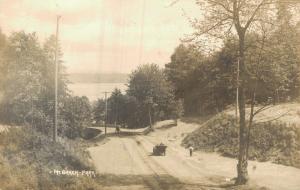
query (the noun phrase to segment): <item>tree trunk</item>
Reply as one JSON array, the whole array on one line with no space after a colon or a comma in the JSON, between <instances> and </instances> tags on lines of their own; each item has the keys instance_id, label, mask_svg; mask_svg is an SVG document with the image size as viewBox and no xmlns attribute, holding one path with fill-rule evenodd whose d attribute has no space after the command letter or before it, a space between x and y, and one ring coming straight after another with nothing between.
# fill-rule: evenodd
<instances>
[{"instance_id":1,"label":"tree trunk","mask_svg":"<svg viewBox=\"0 0 300 190\"><path fill-rule=\"evenodd\" d=\"M246 72L244 60L244 41L245 33L244 33L240 35L239 36L239 47L240 69L240 77L241 81L240 82L238 99L239 101L239 113L240 117L239 130L239 151L237 169L238 176L237 177L236 184L243 184L247 183L248 179L248 173L247 168L248 164L247 157L247 130L245 114L245 88Z\"/></svg>"}]
</instances>

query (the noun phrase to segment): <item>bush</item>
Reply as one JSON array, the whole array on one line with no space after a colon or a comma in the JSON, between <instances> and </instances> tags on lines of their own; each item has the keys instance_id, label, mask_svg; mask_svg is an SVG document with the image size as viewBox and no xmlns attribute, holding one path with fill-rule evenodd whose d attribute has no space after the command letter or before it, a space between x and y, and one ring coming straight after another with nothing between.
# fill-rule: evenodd
<instances>
[{"instance_id":1,"label":"bush","mask_svg":"<svg viewBox=\"0 0 300 190\"><path fill-rule=\"evenodd\" d=\"M61 119L60 124L61 126L59 131L62 135L67 137L71 139L75 139L76 138L81 137L83 131L86 127L91 125L92 109L90 104L88 98L84 96L83 97L73 96L75 97L70 96L64 100L64 105L61 111L60 110Z\"/></svg>"}]
</instances>

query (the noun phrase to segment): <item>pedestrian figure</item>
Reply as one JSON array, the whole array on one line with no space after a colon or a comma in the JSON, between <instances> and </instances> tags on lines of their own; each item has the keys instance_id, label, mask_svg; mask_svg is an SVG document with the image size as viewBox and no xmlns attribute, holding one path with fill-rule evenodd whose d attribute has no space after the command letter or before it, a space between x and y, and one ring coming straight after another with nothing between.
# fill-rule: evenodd
<instances>
[{"instance_id":1,"label":"pedestrian figure","mask_svg":"<svg viewBox=\"0 0 300 190\"><path fill-rule=\"evenodd\" d=\"M193 153L193 147L191 146L189 146L189 150L190 156L191 157Z\"/></svg>"},{"instance_id":2,"label":"pedestrian figure","mask_svg":"<svg viewBox=\"0 0 300 190\"><path fill-rule=\"evenodd\" d=\"M116 132L119 136L120 132L120 127L118 126L116 126Z\"/></svg>"}]
</instances>

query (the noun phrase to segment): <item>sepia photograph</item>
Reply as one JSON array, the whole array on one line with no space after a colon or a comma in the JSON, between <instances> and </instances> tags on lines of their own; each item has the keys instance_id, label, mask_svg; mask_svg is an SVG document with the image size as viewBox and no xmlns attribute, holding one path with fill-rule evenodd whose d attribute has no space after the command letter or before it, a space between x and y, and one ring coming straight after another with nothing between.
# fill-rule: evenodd
<instances>
[{"instance_id":1,"label":"sepia photograph","mask_svg":"<svg viewBox=\"0 0 300 190\"><path fill-rule=\"evenodd\" d=\"M300 190L300 0L0 0L0 190Z\"/></svg>"}]
</instances>

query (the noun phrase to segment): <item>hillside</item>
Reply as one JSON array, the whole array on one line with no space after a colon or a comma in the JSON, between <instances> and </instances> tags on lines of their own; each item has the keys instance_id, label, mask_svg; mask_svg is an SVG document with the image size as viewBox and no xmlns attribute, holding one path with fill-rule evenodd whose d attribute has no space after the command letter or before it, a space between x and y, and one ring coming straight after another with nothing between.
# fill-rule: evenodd
<instances>
[{"instance_id":1,"label":"hillside","mask_svg":"<svg viewBox=\"0 0 300 190\"><path fill-rule=\"evenodd\" d=\"M265 161L271 161L271 162L300 168L300 121L299 117L300 111L300 104L283 104L281 105L277 105L265 110L255 118L255 123L251 129L249 153L249 158L252 160ZM202 150L210 152L217 152L224 156L236 158L238 153L238 127L235 120L234 111L230 109L222 113L215 116L196 130L188 135L183 139L182 144L187 147L187 146L192 145L197 150Z\"/></svg>"},{"instance_id":2,"label":"hillside","mask_svg":"<svg viewBox=\"0 0 300 190\"><path fill-rule=\"evenodd\" d=\"M75 83L127 83L128 78L128 74L118 73L113 73L109 74L105 73L75 73L71 74L68 74L68 78L70 82Z\"/></svg>"},{"instance_id":3,"label":"hillside","mask_svg":"<svg viewBox=\"0 0 300 190\"><path fill-rule=\"evenodd\" d=\"M283 122L287 124L288 125L292 125L294 124L300 127L300 103L287 103L285 104L273 105L266 107L266 109L255 116L255 121L258 122L277 121ZM235 115L235 110L230 109L225 111L225 113L226 113L233 116ZM250 110L249 108L245 111L247 111L247 115L249 115ZM262 107L256 107L255 110L257 110L261 108Z\"/></svg>"},{"instance_id":4,"label":"hillside","mask_svg":"<svg viewBox=\"0 0 300 190\"><path fill-rule=\"evenodd\" d=\"M65 170L72 171L88 171L93 170L93 166L89 161L89 156L85 149L82 142L78 141L73 141L66 139L59 139L59 142L54 142L48 137L43 134L38 132L31 128L27 127L10 127L9 130L4 130L0 131L0 189L7 190L38 189L50 190L55 189L76 189L80 190L89 189L100 189L96 181L90 177L82 175L75 177L64 175L60 175L54 174L54 170L61 171Z\"/></svg>"}]
</instances>

